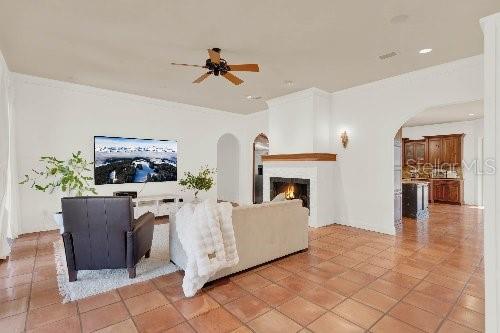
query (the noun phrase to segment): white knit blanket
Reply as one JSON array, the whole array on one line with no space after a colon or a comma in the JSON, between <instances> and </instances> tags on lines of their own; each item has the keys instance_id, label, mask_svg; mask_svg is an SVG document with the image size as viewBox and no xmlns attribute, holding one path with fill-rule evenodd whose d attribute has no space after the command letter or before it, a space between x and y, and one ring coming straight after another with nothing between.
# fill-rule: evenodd
<instances>
[{"instance_id":1,"label":"white knit blanket","mask_svg":"<svg viewBox=\"0 0 500 333\"><path fill-rule=\"evenodd\" d=\"M187 257L187 263L183 283L183 290L186 297L192 297L214 275L221 269L236 265L239 261L236 246L232 221L232 205L226 202L222 203L217 203L210 200L206 200L197 204L188 203L183 205L176 215L176 226L179 239Z\"/></svg>"}]
</instances>

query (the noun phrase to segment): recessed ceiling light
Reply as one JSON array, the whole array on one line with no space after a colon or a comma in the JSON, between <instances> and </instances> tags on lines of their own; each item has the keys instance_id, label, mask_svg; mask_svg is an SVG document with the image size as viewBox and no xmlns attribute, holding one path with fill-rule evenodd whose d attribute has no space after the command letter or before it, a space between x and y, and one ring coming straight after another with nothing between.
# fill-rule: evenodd
<instances>
[{"instance_id":1,"label":"recessed ceiling light","mask_svg":"<svg viewBox=\"0 0 500 333\"><path fill-rule=\"evenodd\" d=\"M476 114L472 113L467 114L470 116L474 116Z\"/></svg>"},{"instance_id":2,"label":"recessed ceiling light","mask_svg":"<svg viewBox=\"0 0 500 333\"><path fill-rule=\"evenodd\" d=\"M433 49L431 48L424 48L426 49L422 49L418 52L421 54L427 54L433 51Z\"/></svg>"},{"instance_id":3,"label":"recessed ceiling light","mask_svg":"<svg viewBox=\"0 0 500 333\"><path fill-rule=\"evenodd\" d=\"M261 96L247 95L245 98L248 100L257 100L262 98Z\"/></svg>"}]
</instances>

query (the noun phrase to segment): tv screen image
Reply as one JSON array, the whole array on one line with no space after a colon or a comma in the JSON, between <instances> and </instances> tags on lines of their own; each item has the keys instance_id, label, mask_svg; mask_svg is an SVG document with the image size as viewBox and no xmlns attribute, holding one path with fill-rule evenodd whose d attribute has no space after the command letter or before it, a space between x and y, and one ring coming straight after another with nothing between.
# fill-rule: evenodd
<instances>
[{"instance_id":1,"label":"tv screen image","mask_svg":"<svg viewBox=\"0 0 500 333\"><path fill-rule=\"evenodd\" d=\"M177 181L177 140L161 140L95 136L94 139L94 176L96 185L113 184L154 182Z\"/></svg>"}]
</instances>

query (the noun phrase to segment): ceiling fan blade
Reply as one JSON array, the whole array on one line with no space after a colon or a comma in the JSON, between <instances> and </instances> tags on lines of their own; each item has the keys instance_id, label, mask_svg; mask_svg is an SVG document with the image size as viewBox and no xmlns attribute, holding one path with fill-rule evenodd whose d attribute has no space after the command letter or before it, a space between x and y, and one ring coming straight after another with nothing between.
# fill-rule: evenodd
<instances>
[{"instance_id":1,"label":"ceiling fan blade","mask_svg":"<svg viewBox=\"0 0 500 333\"><path fill-rule=\"evenodd\" d=\"M236 85L238 85L245 82L236 76L230 73L224 73L226 74L222 74L222 76L231 82Z\"/></svg>"},{"instance_id":2,"label":"ceiling fan blade","mask_svg":"<svg viewBox=\"0 0 500 333\"><path fill-rule=\"evenodd\" d=\"M211 72L208 72L202 75L194 81L192 82L195 83L200 83L204 80L209 76L210 76Z\"/></svg>"},{"instance_id":3,"label":"ceiling fan blade","mask_svg":"<svg viewBox=\"0 0 500 333\"><path fill-rule=\"evenodd\" d=\"M220 62L220 53L215 51L211 49L209 49L207 50L210 58L212 62L212 63L219 64Z\"/></svg>"},{"instance_id":4,"label":"ceiling fan blade","mask_svg":"<svg viewBox=\"0 0 500 333\"><path fill-rule=\"evenodd\" d=\"M259 65L257 64L241 64L239 65L228 65L230 70L231 71L244 71L255 72L259 72Z\"/></svg>"},{"instance_id":5,"label":"ceiling fan blade","mask_svg":"<svg viewBox=\"0 0 500 333\"><path fill-rule=\"evenodd\" d=\"M206 68L206 66L195 65L187 64L175 63L171 63L171 65L184 66L193 67Z\"/></svg>"}]
</instances>

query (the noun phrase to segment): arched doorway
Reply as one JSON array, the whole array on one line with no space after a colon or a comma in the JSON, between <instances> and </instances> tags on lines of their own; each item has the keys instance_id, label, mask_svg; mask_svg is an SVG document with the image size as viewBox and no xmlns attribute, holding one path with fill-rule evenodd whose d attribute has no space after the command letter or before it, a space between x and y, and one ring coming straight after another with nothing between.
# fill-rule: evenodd
<instances>
[{"instance_id":1,"label":"arched doorway","mask_svg":"<svg viewBox=\"0 0 500 333\"><path fill-rule=\"evenodd\" d=\"M269 139L265 134L261 133L255 139L253 145L253 203L263 203L263 174L262 155L269 155Z\"/></svg>"},{"instance_id":2,"label":"arched doorway","mask_svg":"<svg viewBox=\"0 0 500 333\"><path fill-rule=\"evenodd\" d=\"M482 140L484 136L483 105L482 99L464 102L429 107L414 114L403 122L394 139L394 222L397 232L401 232L405 225L418 226L424 230L428 220L433 214L456 213L452 206L462 206L482 208L482 169L484 168L482 154ZM421 232L420 236L426 236L428 232ZM425 184L417 187L415 183Z\"/></svg>"},{"instance_id":3,"label":"arched doorway","mask_svg":"<svg viewBox=\"0 0 500 333\"><path fill-rule=\"evenodd\" d=\"M220 137L217 144L217 191L218 199L220 200L232 202L239 202L239 143L237 138L232 134L227 133Z\"/></svg>"},{"instance_id":4,"label":"arched doorway","mask_svg":"<svg viewBox=\"0 0 500 333\"><path fill-rule=\"evenodd\" d=\"M402 221L402 174L403 170L402 163L402 127L396 134L394 138L394 224L396 228L400 228Z\"/></svg>"}]
</instances>

